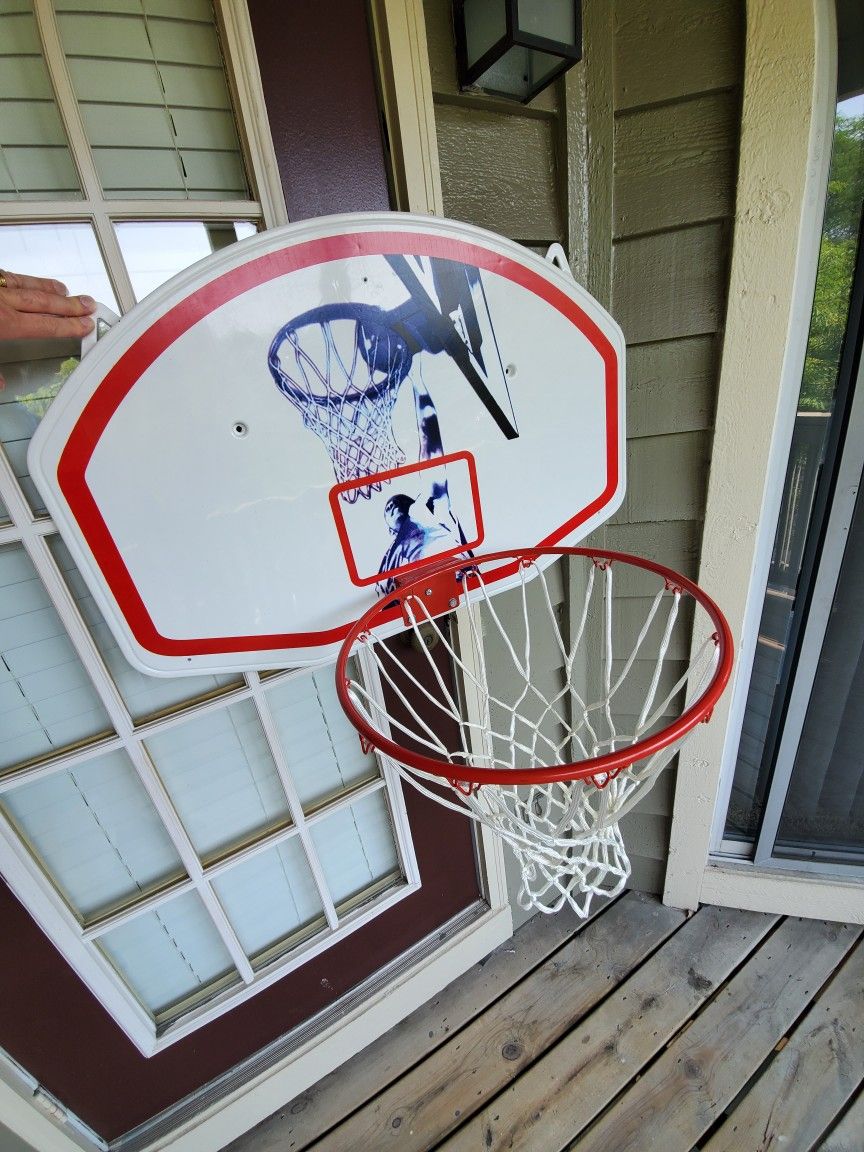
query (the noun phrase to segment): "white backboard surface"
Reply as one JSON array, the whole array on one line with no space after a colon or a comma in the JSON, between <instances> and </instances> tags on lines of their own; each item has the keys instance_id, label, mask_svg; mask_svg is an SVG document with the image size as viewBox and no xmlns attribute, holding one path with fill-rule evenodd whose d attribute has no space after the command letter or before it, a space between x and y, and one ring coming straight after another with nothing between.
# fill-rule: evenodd
<instances>
[{"instance_id":1,"label":"white backboard surface","mask_svg":"<svg viewBox=\"0 0 864 1152\"><path fill-rule=\"evenodd\" d=\"M325 218L268 232L216 253L158 289L100 340L68 380L32 439L30 472L127 658L145 673L165 674L315 663L333 658L349 623L399 579L438 557L576 542L611 515L624 495L624 338L614 321L571 277L525 248L465 224L393 213Z\"/></svg>"}]
</instances>

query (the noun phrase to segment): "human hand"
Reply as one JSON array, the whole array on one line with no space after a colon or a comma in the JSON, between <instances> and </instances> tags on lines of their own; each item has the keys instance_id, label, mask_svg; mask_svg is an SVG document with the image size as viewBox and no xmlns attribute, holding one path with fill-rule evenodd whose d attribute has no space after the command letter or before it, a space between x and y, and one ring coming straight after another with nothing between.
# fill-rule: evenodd
<instances>
[{"instance_id":1,"label":"human hand","mask_svg":"<svg viewBox=\"0 0 864 1152\"><path fill-rule=\"evenodd\" d=\"M93 330L95 322L91 317L98 305L89 296L69 296L67 288L60 281L8 272L0 272L0 340L65 338L77 340Z\"/></svg>"}]
</instances>

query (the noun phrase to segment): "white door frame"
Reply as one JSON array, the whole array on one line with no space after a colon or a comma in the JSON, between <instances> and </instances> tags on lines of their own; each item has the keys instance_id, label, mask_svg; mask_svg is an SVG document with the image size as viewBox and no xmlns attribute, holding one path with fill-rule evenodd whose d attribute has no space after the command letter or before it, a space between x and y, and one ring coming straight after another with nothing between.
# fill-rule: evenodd
<instances>
[{"instance_id":1,"label":"white door frame","mask_svg":"<svg viewBox=\"0 0 864 1152\"><path fill-rule=\"evenodd\" d=\"M806 349L831 148L836 94L836 26L833 0L748 0L745 68L737 206L724 344L699 581L724 608L736 639L737 665L733 685L716 709L711 724L701 727L684 749L679 760L664 901L691 910L703 902L791 914L864 922L864 883L831 879L711 857L712 826L727 806L745 706Z\"/></svg>"}]
</instances>

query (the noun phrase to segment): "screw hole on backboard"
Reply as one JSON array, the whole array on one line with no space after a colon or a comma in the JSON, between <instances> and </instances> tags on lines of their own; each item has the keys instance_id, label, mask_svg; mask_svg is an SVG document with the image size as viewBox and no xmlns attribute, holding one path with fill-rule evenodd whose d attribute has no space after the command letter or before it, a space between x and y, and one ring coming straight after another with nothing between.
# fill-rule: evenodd
<instances>
[{"instance_id":1,"label":"screw hole on backboard","mask_svg":"<svg viewBox=\"0 0 864 1152\"><path fill-rule=\"evenodd\" d=\"M232 425L232 434L237 438L242 438L246 436L248 432L248 427L245 422L237 421Z\"/></svg>"},{"instance_id":2,"label":"screw hole on backboard","mask_svg":"<svg viewBox=\"0 0 864 1152\"><path fill-rule=\"evenodd\" d=\"M517 371L515 364L511 363L505 367L505 375L511 378L515 376Z\"/></svg>"}]
</instances>

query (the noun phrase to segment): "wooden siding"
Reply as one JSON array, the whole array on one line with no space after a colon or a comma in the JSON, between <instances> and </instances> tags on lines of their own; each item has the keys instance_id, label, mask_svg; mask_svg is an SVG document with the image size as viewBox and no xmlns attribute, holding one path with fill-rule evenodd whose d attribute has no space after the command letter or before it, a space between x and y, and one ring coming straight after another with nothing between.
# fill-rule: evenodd
<instances>
[{"instance_id":1,"label":"wooden siding","mask_svg":"<svg viewBox=\"0 0 864 1152\"><path fill-rule=\"evenodd\" d=\"M534 920L488 958L370 1047L229 1148L231 1152L394 1150L400 1152L517 1150L543 1152L663 1148L667 1152L742 1152L774 1146L837 1152L860 1148L864 1084L864 1049L856 1039L864 1023L864 950L860 927L705 906L692 916L663 906L653 897L629 892L583 925L569 912Z\"/></svg>"},{"instance_id":2,"label":"wooden siding","mask_svg":"<svg viewBox=\"0 0 864 1152\"><path fill-rule=\"evenodd\" d=\"M585 0L585 61L527 108L458 92L449 0L424 0L445 212L543 250L552 241L564 242L576 272L610 306L628 341L628 492L618 515L594 537L601 544L647 555L692 576L696 574L710 458L734 203L743 65L743 0L613 0ZM660 892L665 868L674 774L623 822L638 888ZM556 654L550 652L541 672L553 677Z\"/></svg>"},{"instance_id":3,"label":"wooden siding","mask_svg":"<svg viewBox=\"0 0 864 1152\"><path fill-rule=\"evenodd\" d=\"M738 0L615 0L613 8L614 174L611 226L612 280L611 308L628 342L628 478L626 498L616 517L597 535L607 546L646 554L691 576L696 576L711 452L722 329L725 313L736 176L743 60L743 4ZM664 873L675 771L667 773L663 792L653 792L650 807L639 805L621 828L630 847L636 885L651 890Z\"/></svg>"},{"instance_id":4,"label":"wooden siding","mask_svg":"<svg viewBox=\"0 0 864 1152\"><path fill-rule=\"evenodd\" d=\"M446 216L484 227L544 251L551 243L566 241L563 180L559 176L562 122L558 85L553 85L526 107L508 101L480 95L462 94L458 87L450 0L424 0L424 7L438 141L444 209Z\"/></svg>"}]
</instances>

